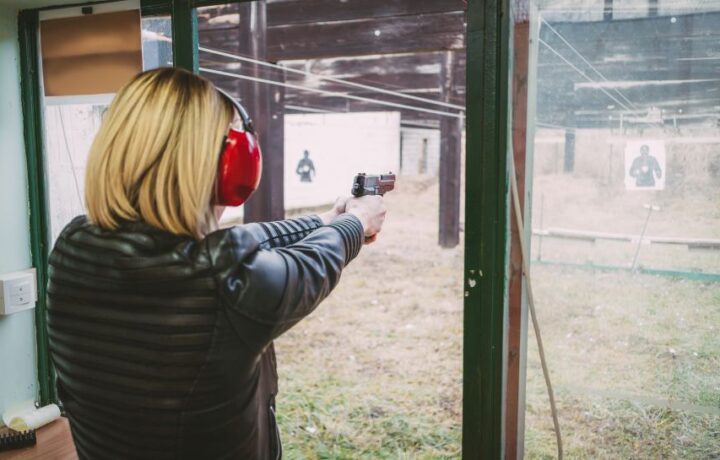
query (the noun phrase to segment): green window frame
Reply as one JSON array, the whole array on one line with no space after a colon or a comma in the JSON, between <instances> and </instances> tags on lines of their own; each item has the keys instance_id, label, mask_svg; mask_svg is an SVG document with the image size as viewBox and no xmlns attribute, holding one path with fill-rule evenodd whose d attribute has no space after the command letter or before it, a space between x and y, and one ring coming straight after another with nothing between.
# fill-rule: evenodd
<instances>
[{"instance_id":1,"label":"green window frame","mask_svg":"<svg viewBox=\"0 0 720 460\"><path fill-rule=\"evenodd\" d=\"M508 181L509 65L510 35L509 0L468 0L467 22L466 169L464 278L463 401L462 458L466 459L499 458L503 455L504 323L506 309L508 236ZM39 403L44 404L57 401L52 365L49 357L46 315L46 290L49 241L38 54L39 9L21 11L19 17L19 37L22 80L22 99L28 180L32 261L37 270L38 302L35 310L39 385ZM198 72L198 34L195 8L231 2L212 0L141 0L143 15L169 14L172 20L174 65Z\"/></svg>"}]
</instances>

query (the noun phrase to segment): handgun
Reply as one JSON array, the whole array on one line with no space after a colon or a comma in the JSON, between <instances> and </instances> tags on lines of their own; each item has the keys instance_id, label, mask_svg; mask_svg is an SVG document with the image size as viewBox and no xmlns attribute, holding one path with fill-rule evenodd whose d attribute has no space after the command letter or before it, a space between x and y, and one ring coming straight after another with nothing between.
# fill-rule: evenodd
<instances>
[{"instance_id":1,"label":"handgun","mask_svg":"<svg viewBox=\"0 0 720 460\"><path fill-rule=\"evenodd\" d=\"M375 175L368 175L364 173L360 173L355 176L351 192L353 196L358 197L369 195L382 195L394 189L396 177L392 172L387 174Z\"/></svg>"}]
</instances>

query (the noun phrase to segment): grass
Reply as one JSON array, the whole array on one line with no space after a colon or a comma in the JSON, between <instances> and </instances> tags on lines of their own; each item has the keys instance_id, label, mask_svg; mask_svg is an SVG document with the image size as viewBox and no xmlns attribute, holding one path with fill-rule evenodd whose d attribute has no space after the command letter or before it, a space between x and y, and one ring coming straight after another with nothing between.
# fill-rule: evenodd
<instances>
[{"instance_id":1,"label":"grass","mask_svg":"<svg viewBox=\"0 0 720 460\"><path fill-rule=\"evenodd\" d=\"M532 269L536 280L537 303L544 306L539 314L553 378L560 406L560 416L568 458L630 458L639 459L672 458L697 459L720 458L720 343L717 329L720 324L720 306L717 285L646 276L596 273L541 266ZM554 438L534 340L531 336L529 350L526 423L526 450L529 458L551 458L555 451Z\"/></svg>"},{"instance_id":2,"label":"grass","mask_svg":"<svg viewBox=\"0 0 720 460\"><path fill-rule=\"evenodd\" d=\"M387 198L389 218L379 242L366 248L344 274L340 285L316 312L276 342L281 387L277 408L287 459L447 459L460 457L462 382L462 249L442 250L436 246L436 185L428 181L404 181ZM602 273L563 267L537 265L532 268L538 311L558 402L567 458L578 459L720 459L720 284L614 272ZM553 458L555 453L552 425L535 343L531 331L528 354L525 452L528 459ZM683 234L682 222L694 222L694 236L719 237L718 213L711 209L668 202L663 206L674 211L658 216L656 234ZM643 260L713 270L720 267L718 253L681 253L671 252L643 252ZM544 220L557 226L602 230L602 219L580 215L583 200L563 202L562 215L548 209ZM628 249L584 246L544 247L561 255L626 260ZM558 191L575 197L594 196L587 181L561 178L566 183L551 185ZM630 232L644 217L628 211L621 226ZM623 203L616 196L597 215L609 215ZM561 206L556 197L546 200L546 206ZM685 194L683 200L698 201L691 195ZM696 219L690 212L704 213Z\"/></svg>"}]
</instances>

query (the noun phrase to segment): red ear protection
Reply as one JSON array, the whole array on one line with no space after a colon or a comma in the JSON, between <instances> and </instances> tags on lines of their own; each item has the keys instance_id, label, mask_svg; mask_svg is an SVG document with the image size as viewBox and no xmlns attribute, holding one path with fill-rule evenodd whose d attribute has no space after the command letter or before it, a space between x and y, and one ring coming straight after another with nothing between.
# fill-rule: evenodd
<instances>
[{"instance_id":1,"label":"red ear protection","mask_svg":"<svg viewBox=\"0 0 720 460\"><path fill-rule=\"evenodd\" d=\"M238 206L243 204L258 187L262 172L262 154L256 137L251 119L242 105L228 94L218 89L219 93L230 101L240 117L240 120L235 119L231 125L224 139L219 160L214 204L225 206Z\"/></svg>"}]
</instances>

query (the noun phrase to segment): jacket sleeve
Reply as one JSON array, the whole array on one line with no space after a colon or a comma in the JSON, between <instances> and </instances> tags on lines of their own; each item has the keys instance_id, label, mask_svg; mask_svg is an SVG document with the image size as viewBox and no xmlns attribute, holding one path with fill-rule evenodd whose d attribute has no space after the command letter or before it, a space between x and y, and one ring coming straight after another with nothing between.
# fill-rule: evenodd
<instances>
[{"instance_id":1,"label":"jacket sleeve","mask_svg":"<svg viewBox=\"0 0 720 460\"><path fill-rule=\"evenodd\" d=\"M319 228L301 240L281 248L264 249L251 233L240 226L229 230L227 237L221 237L222 243L208 246L211 256L222 269L217 274L223 310L234 329L251 349L261 349L313 311L338 283L342 270L360 251L363 241L363 228L359 220L354 216L345 213L329 225Z\"/></svg>"},{"instance_id":2,"label":"jacket sleeve","mask_svg":"<svg viewBox=\"0 0 720 460\"><path fill-rule=\"evenodd\" d=\"M296 242L301 240L314 231L321 227L323 223L317 215L306 216L295 219L263 223L254 223L243 225L243 228L252 234L259 243L262 249L268 249L288 246Z\"/></svg>"}]
</instances>

